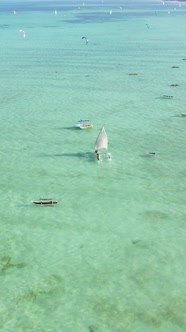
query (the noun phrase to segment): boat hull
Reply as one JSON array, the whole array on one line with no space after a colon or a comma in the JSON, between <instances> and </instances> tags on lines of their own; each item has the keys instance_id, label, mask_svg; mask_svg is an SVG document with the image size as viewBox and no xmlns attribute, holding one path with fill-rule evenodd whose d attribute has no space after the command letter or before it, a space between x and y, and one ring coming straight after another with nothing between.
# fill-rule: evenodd
<instances>
[{"instance_id":1,"label":"boat hull","mask_svg":"<svg viewBox=\"0 0 186 332\"><path fill-rule=\"evenodd\" d=\"M75 126L81 129L89 129L93 128L93 125L91 124L76 124Z\"/></svg>"},{"instance_id":2,"label":"boat hull","mask_svg":"<svg viewBox=\"0 0 186 332\"><path fill-rule=\"evenodd\" d=\"M53 200L41 200L37 201L31 201L35 204L40 205L53 205L59 203L57 201Z\"/></svg>"},{"instance_id":3,"label":"boat hull","mask_svg":"<svg viewBox=\"0 0 186 332\"><path fill-rule=\"evenodd\" d=\"M173 99L175 97L171 95L164 95L160 98L167 99Z\"/></svg>"}]
</instances>

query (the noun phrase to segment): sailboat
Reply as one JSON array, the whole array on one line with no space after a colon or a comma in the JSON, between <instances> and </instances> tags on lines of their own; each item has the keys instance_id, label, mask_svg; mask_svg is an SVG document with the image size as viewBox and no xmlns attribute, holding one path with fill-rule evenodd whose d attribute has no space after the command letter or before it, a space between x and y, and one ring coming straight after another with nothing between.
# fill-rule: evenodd
<instances>
[{"instance_id":1,"label":"sailboat","mask_svg":"<svg viewBox=\"0 0 186 332\"><path fill-rule=\"evenodd\" d=\"M95 152L98 160L100 160L100 150L103 149L108 150L108 139L107 134L104 127L101 128L103 129L101 129L96 141L95 146ZM109 153L107 153L107 155L109 158L110 159L111 157Z\"/></svg>"}]
</instances>

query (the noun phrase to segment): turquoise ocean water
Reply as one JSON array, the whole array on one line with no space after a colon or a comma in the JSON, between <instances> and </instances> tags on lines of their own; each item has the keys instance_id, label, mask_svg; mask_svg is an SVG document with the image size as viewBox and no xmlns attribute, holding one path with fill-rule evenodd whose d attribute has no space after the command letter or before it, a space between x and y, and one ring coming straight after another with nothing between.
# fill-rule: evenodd
<instances>
[{"instance_id":1,"label":"turquoise ocean water","mask_svg":"<svg viewBox=\"0 0 186 332\"><path fill-rule=\"evenodd\" d=\"M186 41L186 2L139 1L97 1L42 1L0 1L0 31L1 35L0 58L0 140L1 171L0 188L1 198L0 215L0 332L59 332L144 332L159 331L179 332L186 330L185 276L185 239L186 201L185 182L186 167L185 156L185 139L186 119L179 114L186 112ZM94 146L99 131L104 124L107 133L112 160L97 161L94 155ZM35 206L31 201L41 197L51 197L60 201L56 207ZM79 130L73 126L81 118L90 118L94 126L92 130ZM162 94L173 95L174 99L161 99ZM156 156L147 158L147 151L156 151ZM26 31L26 39L21 35L20 29ZM89 38L87 46L82 36ZM134 72L138 75L128 75Z\"/></svg>"}]
</instances>

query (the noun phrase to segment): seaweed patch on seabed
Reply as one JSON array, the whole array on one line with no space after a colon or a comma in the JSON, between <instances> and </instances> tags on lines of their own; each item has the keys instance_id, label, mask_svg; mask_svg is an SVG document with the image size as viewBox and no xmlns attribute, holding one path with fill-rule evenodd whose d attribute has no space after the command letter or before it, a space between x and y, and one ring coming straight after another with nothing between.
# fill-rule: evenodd
<instances>
[{"instance_id":1,"label":"seaweed patch on seabed","mask_svg":"<svg viewBox=\"0 0 186 332\"><path fill-rule=\"evenodd\" d=\"M9 269L14 268L22 268L26 266L26 264L24 263L11 263L11 257L9 256L3 256L0 260L0 275L5 275Z\"/></svg>"},{"instance_id":2,"label":"seaweed patch on seabed","mask_svg":"<svg viewBox=\"0 0 186 332\"><path fill-rule=\"evenodd\" d=\"M148 299L153 302L147 308L141 301L137 302L135 298L133 301L133 304L129 310L127 303L114 303L109 300L104 299L100 299L94 307L93 309L95 314L97 315L97 322L104 325L104 327L108 327L108 330L111 331L109 328L115 326L115 331L124 331L128 332L134 330L136 325L142 322L146 327L147 331L155 328L159 328L163 326L167 323L172 325L175 329L179 328L183 328L184 332L186 306L184 302L184 299L167 297L160 296L158 300L153 298Z\"/></svg>"},{"instance_id":3,"label":"seaweed patch on seabed","mask_svg":"<svg viewBox=\"0 0 186 332\"><path fill-rule=\"evenodd\" d=\"M9 27L9 25L5 24L0 24L0 29L5 29Z\"/></svg>"},{"instance_id":4,"label":"seaweed patch on seabed","mask_svg":"<svg viewBox=\"0 0 186 332\"><path fill-rule=\"evenodd\" d=\"M154 222L155 221L161 221L169 218L169 215L163 212L156 210L148 210L142 213L139 213L145 217L145 220L149 220Z\"/></svg>"},{"instance_id":5,"label":"seaweed patch on seabed","mask_svg":"<svg viewBox=\"0 0 186 332\"><path fill-rule=\"evenodd\" d=\"M88 327L88 331L90 332L94 332L98 331L97 327L94 325L89 325Z\"/></svg>"},{"instance_id":6,"label":"seaweed patch on seabed","mask_svg":"<svg viewBox=\"0 0 186 332\"><path fill-rule=\"evenodd\" d=\"M60 290L61 289L62 289L64 282L63 284L64 278L59 275L53 274L43 280L37 285L31 289L27 290L23 295L19 296L17 302L28 301L28 302L32 302L36 301L38 297L45 295L50 295L54 294Z\"/></svg>"},{"instance_id":7,"label":"seaweed patch on seabed","mask_svg":"<svg viewBox=\"0 0 186 332\"><path fill-rule=\"evenodd\" d=\"M75 15L73 19L68 19L64 20L65 22L70 23L96 23L114 22L121 21L126 21L135 17L140 18L138 17L154 16L154 15L151 11L139 12L141 13L132 11L127 13L127 16L125 11L113 11L113 13L109 15L109 8L108 10L100 11L95 11L90 14L91 13L79 13Z\"/></svg>"}]
</instances>

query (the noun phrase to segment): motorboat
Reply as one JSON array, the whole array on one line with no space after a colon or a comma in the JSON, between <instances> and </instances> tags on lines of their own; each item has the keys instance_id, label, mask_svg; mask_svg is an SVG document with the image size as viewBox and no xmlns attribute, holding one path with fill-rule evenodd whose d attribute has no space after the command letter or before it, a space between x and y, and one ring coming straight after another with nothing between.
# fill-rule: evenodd
<instances>
[{"instance_id":1,"label":"motorboat","mask_svg":"<svg viewBox=\"0 0 186 332\"><path fill-rule=\"evenodd\" d=\"M156 152L151 151L146 154L149 156L155 156L156 154Z\"/></svg>"},{"instance_id":2,"label":"motorboat","mask_svg":"<svg viewBox=\"0 0 186 332\"><path fill-rule=\"evenodd\" d=\"M32 202L32 203L40 205L53 205L58 203L58 201L51 198L47 199L48 198L41 198L41 199L33 201Z\"/></svg>"},{"instance_id":3,"label":"motorboat","mask_svg":"<svg viewBox=\"0 0 186 332\"><path fill-rule=\"evenodd\" d=\"M86 120L80 119L76 125L75 126L81 129L89 129L93 128L93 126L90 122L90 120Z\"/></svg>"},{"instance_id":4,"label":"motorboat","mask_svg":"<svg viewBox=\"0 0 186 332\"><path fill-rule=\"evenodd\" d=\"M88 123L84 123L82 124L76 125L76 127L79 127L81 129L89 129L93 128L93 125Z\"/></svg>"}]
</instances>

